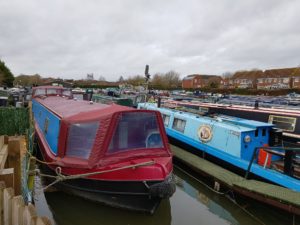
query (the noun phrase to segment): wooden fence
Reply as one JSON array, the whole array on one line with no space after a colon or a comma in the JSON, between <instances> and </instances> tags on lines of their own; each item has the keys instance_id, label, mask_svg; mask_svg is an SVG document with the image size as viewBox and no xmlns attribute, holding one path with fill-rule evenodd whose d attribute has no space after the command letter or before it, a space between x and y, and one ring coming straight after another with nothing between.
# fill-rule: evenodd
<instances>
[{"instance_id":1,"label":"wooden fence","mask_svg":"<svg viewBox=\"0 0 300 225\"><path fill-rule=\"evenodd\" d=\"M26 144L24 136L22 137L13 137L9 138L4 136L0 136L0 225L50 225L51 221L45 217L38 217L34 205L31 204L25 205L23 198L20 194L21 194L21 167L22 157L24 157L26 153Z\"/></svg>"}]
</instances>

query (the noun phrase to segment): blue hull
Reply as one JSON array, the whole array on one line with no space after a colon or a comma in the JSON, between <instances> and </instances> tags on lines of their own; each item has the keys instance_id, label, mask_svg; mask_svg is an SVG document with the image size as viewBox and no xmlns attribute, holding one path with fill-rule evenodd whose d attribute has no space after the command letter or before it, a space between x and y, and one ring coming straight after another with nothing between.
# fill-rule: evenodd
<instances>
[{"instance_id":1,"label":"blue hull","mask_svg":"<svg viewBox=\"0 0 300 225\"><path fill-rule=\"evenodd\" d=\"M220 159L225 161L233 165L246 171L249 165L249 161L243 160L228 154L215 149L207 145L203 144L188 137L180 133L169 128L166 128L167 135L173 138L191 146L213 156ZM298 192L300 191L300 181L293 178L271 169L265 168L257 164L253 164L250 171L251 172L256 175L270 181Z\"/></svg>"}]
</instances>

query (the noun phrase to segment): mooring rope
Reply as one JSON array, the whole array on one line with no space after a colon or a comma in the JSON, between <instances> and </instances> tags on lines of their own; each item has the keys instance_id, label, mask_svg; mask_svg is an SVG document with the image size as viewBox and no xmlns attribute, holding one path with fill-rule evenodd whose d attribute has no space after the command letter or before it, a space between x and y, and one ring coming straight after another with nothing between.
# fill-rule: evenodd
<instances>
[{"instance_id":1,"label":"mooring rope","mask_svg":"<svg viewBox=\"0 0 300 225\"><path fill-rule=\"evenodd\" d=\"M42 177L46 177L55 179L55 180L44 188L42 189L45 190L57 183L62 181L76 179L82 178L95 175L107 173L121 170L134 168L132 169L134 169L138 167L151 165L155 164L155 161L151 160L151 161L144 162L131 165L129 165L117 168L107 170L99 171L85 173L70 175L63 175L61 172L61 167L56 167L55 171L56 175L52 175L40 173L40 171L38 170L30 171L41 176Z\"/></svg>"}]
</instances>

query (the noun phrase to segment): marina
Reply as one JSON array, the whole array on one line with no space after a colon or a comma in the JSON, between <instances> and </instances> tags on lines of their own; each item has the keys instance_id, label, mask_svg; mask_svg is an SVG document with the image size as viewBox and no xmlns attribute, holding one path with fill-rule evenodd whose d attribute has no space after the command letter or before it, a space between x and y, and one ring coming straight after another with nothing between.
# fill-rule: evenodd
<instances>
[{"instance_id":1,"label":"marina","mask_svg":"<svg viewBox=\"0 0 300 225\"><path fill-rule=\"evenodd\" d=\"M229 1L164 1L154 0L150 1L43 1L0 1L0 225L233 225L300 225L300 88L299 39L300 1Z\"/></svg>"},{"instance_id":2,"label":"marina","mask_svg":"<svg viewBox=\"0 0 300 225\"><path fill-rule=\"evenodd\" d=\"M160 204L155 204L155 211L150 211L150 215L143 213L119 209L121 201L117 200L118 208L113 205L94 202L81 197L83 193L76 193L76 182L84 177L77 177L66 188L63 179L76 174L65 174L55 186L51 185L59 175L55 170L51 172L51 162L49 167L39 163L39 171L35 170L35 188L33 200L36 206L37 215L47 219L48 223L63 225L72 224L81 224L88 220L90 224L114 224L140 224L140 220L145 224L205 224L209 223L216 224L292 224L300 224L299 217L300 213L299 208L300 194L290 189L297 189L299 184L297 180L293 184L288 182L282 169L279 181L281 186L288 186L289 189L267 183L252 174L262 166L270 166L268 157L263 158L263 162L260 166L255 165L249 169L249 178L245 178L245 173L254 154L234 152L234 156L239 155L249 163L245 166L240 159L236 165L243 165L244 172L232 173L225 165L220 166L211 162L209 154L203 159L194 146L177 143L176 136L170 137L170 130L166 128L166 132L169 136L169 142L177 145L170 145L170 150L173 155L173 172L176 189L174 194L160 200ZM215 120L213 134L219 136L214 132L221 132L224 127L217 124L225 121L232 131L241 132L240 136L241 140L248 140L247 134L253 139L256 128L261 136L256 144L248 146L257 146L262 147L263 143L269 143L269 139L273 129L274 125L256 122L251 124L240 119L235 121L229 117L220 117ZM37 103L48 109L58 104L70 109L66 103L62 105L60 101L69 101L72 105L77 104L76 111L69 111L73 113L78 111L81 101L65 97L59 101L60 92L64 89L48 87L53 96L47 96L47 91L37 98L33 98L33 111L35 116L41 116L37 120L44 134L48 133L51 138L51 133L45 132L45 128L54 131L58 128L51 127L52 122L50 114L43 118L41 113L42 109ZM158 111L157 103L141 103L145 108L149 107L151 112ZM161 123L166 125L168 119L170 126L175 120L164 116L167 111L162 111ZM202 134L203 143L208 144L213 137L208 131ZM59 107L52 111L59 118L63 118L64 113ZM97 107L102 104L85 101L81 104L87 104L86 110L90 107ZM280 133L275 132L275 137L272 142L276 145L280 139ZM71 161L60 158L59 167ZM131 197L130 204L141 207L140 203L134 202ZM267 169L268 178L272 177L271 169ZM160 140L156 137L150 138L151 142ZM270 157L272 161L279 158L275 155ZM233 145L228 147L228 151L237 144L233 141ZM41 157L41 161L45 163L45 155ZM263 129L265 129L266 135L262 136ZM52 157L62 154L57 152ZM49 183L47 176L52 176ZM129 111L137 110L130 107ZM50 121L45 125L46 118ZM140 167L136 163L133 167ZM49 146L55 146L52 142ZM236 141L240 139L235 136ZM227 145L222 144L223 148ZM142 111L147 109L138 109ZM43 103L46 99L47 103ZM181 118L184 118L182 113Z\"/></svg>"}]
</instances>

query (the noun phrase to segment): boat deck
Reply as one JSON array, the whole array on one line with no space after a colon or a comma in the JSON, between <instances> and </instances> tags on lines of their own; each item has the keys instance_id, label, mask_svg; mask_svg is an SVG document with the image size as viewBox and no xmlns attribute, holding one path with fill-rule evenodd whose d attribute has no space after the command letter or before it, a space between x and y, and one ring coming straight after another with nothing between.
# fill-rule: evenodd
<instances>
[{"instance_id":1,"label":"boat deck","mask_svg":"<svg viewBox=\"0 0 300 225\"><path fill-rule=\"evenodd\" d=\"M198 172L204 173L212 177L217 181L221 183L229 188L247 196L252 197L260 201L271 204L299 215L300 213L300 194L297 192L286 188L255 180L248 180L242 177L219 166L214 164L191 153L182 150L175 146L171 145L172 151L175 157L194 170Z\"/></svg>"}]
</instances>

